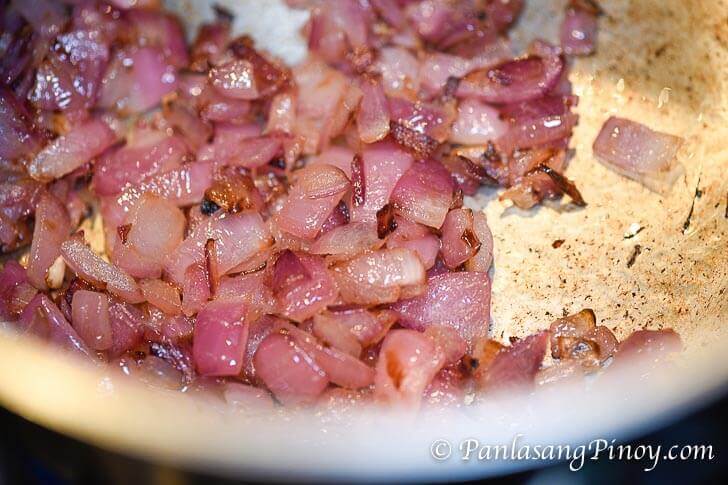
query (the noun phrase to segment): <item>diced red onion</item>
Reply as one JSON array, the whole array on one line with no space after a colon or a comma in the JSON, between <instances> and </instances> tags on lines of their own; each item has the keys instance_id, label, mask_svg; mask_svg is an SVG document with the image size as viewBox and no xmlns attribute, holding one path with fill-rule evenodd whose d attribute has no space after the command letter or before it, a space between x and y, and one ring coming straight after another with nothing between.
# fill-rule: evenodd
<instances>
[{"instance_id":1,"label":"diced red onion","mask_svg":"<svg viewBox=\"0 0 728 485\"><path fill-rule=\"evenodd\" d=\"M370 145L365 148L361 157L361 177L363 189L361 204L354 201L351 208L351 222L376 222L376 212L386 205L397 182L408 169L412 166L413 158L394 143L387 141ZM352 173L352 183L357 183L354 175Z\"/></svg>"},{"instance_id":2,"label":"diced red onion","mask_svg":"<svg viewBox=\"0 0 728 485\"><path fill-rule=\"evenodd\" d=\"M27 270L28 280L37 288L43 290L48 289L47 278L49 268L60 255L60 246L68 237L71 231L71 222L67 211L60 201L51 194L42 194L36 209L34 230Z\"/></svg>"},{"instance_id":3,"label":"diced red onion","mask_svg":"<svg viewBox=\"0 0 728 485\"><path fill-rule=\"evenodd\" d=\"M46 339L64 349L72 351L88 357L93 354L76 331L68 322L56 305L45 294L38 294L30 302L19 319L27 332Z\"/></svg>"},{"instance_id":4,"label":"diced red onion","mask_svg":"<svg viewBox=\"0 0 728 485\"><path fill-rule=\"evenodd\" d=\"M163 112L165 121L180 135L183 141L191 151L195 151L208 142L212 135L212 127L198 116L197 112L193 106L188 106L181 101L163 102Z\"/></svg>"},{"instance_id":5,"label":"diced red onion","mask_svg":"<svg viewBox=\"0 0 728 485\"><path fill-rule=\"evenodd\" d=\"M28 23L32 25L34 30L38 31L42 35L48 38L55 37L62 29L68 19L63 5L50 0L36 0L32 3L21 0L15 0L11 2L13 8L18 10Z\"/></svg>"},{"instance_id":6,"label":"diced red onion","mask_svg":"<svg viewBox=\"0 0 728 485\"><path fill-rule=\"evenodd\" d=\"M295 128L296 114L296 96L290 92L282 92L273 97L268 114L268 119L266 127L266 133L279 133L292 134Z\"/></svg>"},{"instance_id":7,"label":"diced red onion","mask_svg":"<svg viewBox=\"0 0 728 485\"><path fill-rule=\"evenodd\" d=\"M336 278L341 296L345 302L366 305L375 305L395 302L401 297L404 290L424 284L426 276L424 266L418 256L411 250L398 248L381 250L363 254L349 261L335 265L333 273Z\"/></svg>"},{"instance_id":8,"label":"diced red onion","mask_svg":"<svg viewBox=\"0 0 728 485\"><path fill-rule=\"evenodd\" d=\"M318 155L313 157L312 156L307 165L326 164L332 165L342 170L350 180L352 176L352 161L354 157L353 151L346 147L332 146L322 152Z\"/></svg>"},{"instance_id":9,"label":"diced red onion","mask_svg":"<svg viewBox=\"0 0 728 485\"><path fill-rule=\"evenodd\" d=\"M258 98L260 94L256 86L255 81L252 64L248 61L236 59L214 67L209 72L210 83L222 94L231 98L247 100L253 100Z\"/></svg>"},{"instance_id":10,"label":"diced red onion","mask_svg":"<svg viewBox=\"0 0 728 485\"><path fill-rule=\"evenodd\" d=\"M507 124L500 120L499 112L495 109L474 99L466 99L461 102L458 107L458 117L452 127L452 132L450 139L452 142L464 144L485 144L490 141L495 141L503 135L508 128Z\"/></svg>"},{"instance_id":11,"label":"diced red onion","mask_svg":"<svg viewBox=\"0 0 728 485\"><path fill-rule=\"evenodd\" d=\"M461 80L457 92L458 97L472 97L489 103L500 104L527 101L541 96L548 92L558 81L564 67L564 61L558 56L539 57L534 55L528 57L504 62L494 67L475 71L467 75Z\"/></svg>"},{"instance_id":12,"label":"diced red onion","mask_svg":"<svg viewBox=\"0 0 728 485\"><path fill-rule=\"evenodd\" d=\"M92 284L104 286L113 294L131 303L137 303L144 301L135 280L121 269L105 261L93 252L86 244L81 236L76 235L65 241L61 246L61 254L68 265L77 275Z\"/></svg>"},{"instance_id":13,"label":"diced red onion","mask_svg":"<svg viewBox=\"0 0 728 485\"><path fill-rule=\"evenodd\" d=\"M671 329L665 329L661 330L637 330L619 344L614 363L623 368L633 363L639 359L654 365L665 359L668 354L682 350L683 345L681 339L677 333Z\"/></svg>"},{"instance_id":14,"label":"diced red onion","mask_svg":"<svg viewBox=\"0 0 728 485\"><path fill-rule=\"evenodd\" d=\"M462 338L454 328L445 326L433 325L424 330L424 334L432 338L438 351L443 354L446 366L458 363L465 354L468 346L466 341Z\"/></svg>"},{"instance_id":15,"label":"diced red onion","mask_svg":"<svg viewBox=\"0 0 728 485\"><path fill-rule=\"evenodd\" d=\"M375 389L375 395L380 401L397 406L402 406L415 410L419 408L423 393L436 374L442 367L445 361L445 357L442 353L438 352L433 339L422 333L412 330L397 329L389 332L384 340L376 366Z\"/></svg>"},{"instance_id":16,"label":"diced red onion","mask_svg":"<svg viewBox=\"0 0 728 485\"><path fill-rule=\"evenodd\" d=\"M40 152L28 165L28 172L35 179L46 181L61 177L73 171L101 153L115 141L116 137L106 123L97 119L92 119L76 127L66 134L59 137Z\"/></svg>"},{"instance_id":17,"label":"diced red onion","mask_svg":"<svg viewBox=\"0 0 728 485\"><path fill-rule=\"evenodd\" d=\"M189 62L189 58L183 28L176 16L158 9L141 8L135 4L135 8L125 11L124 16L128 26L137 34L139 44L145 46L153 46L161 50L167 60L175 67L185 67Z\"/></svg>"},{"instance_id":18,"label":"diced red onion","mask_svg":"<svg viewBox=\"0 0 728 485\"><path fill-rule=\"evenodd\" d=\"M238 302L221 300L208 303L198 314L196 319L193 342L193 356L197 371L204 376L233 376L241 373L248 334L248 325L244 323L245 307Z\"/></svg>"},{"instance_id":19,"label":"diced red onion","mask_svg":"<svg viewBox=\"0 0 728 485\"><path fill-rule=\"evenodd\" d=\"M312 240L319 232L323 224L334 209L339 203L349 185L348 179L341 170L331 165L317 164L306 168L298 172L298 178L291 189L287 200L277 216L276 221L281 229L295 236Z\"/></svg>"},{"instance_id":20,"label":"diced red onion","mask_svg":"<svg viewBox=\"0 0 728 485\"><path fill-rule=\"evenodd\" d=\"M112 343L112 332L109 315L109 304L107 295L96 292L83 290L79 290L73 293L72 308L73 326L78 333L87 345L95 350L105 350L111 347Z\"/></svg>"},{"instance_id":21,"label":"diced red onion","mask_svg":"<svg viewBox=\"0 0 728 485\"><path fill-rule=\"evenodd\" d=\"M267 336L259 345L253 359L256 374L270 391L284 404L291 404L313 402L323 391L327 386L329 381L324 371L320 368L309 354L305 351L290 337L276 332Z\"/></svg>"},{"instance_id":22,"label":"diced red onion","mask_svg":"<svg viewBox=\"0 0 728 485\"><path fill-rule=\"evenodd\" d=\"M313 329L313 334L325 344L325 345L336 348L354 357L359 357L362 350L361 344L357 338L347 326L335 318L322 314L318 314L314 316Z\"/></svg>"},{"instance_id":23,"label":"diced red onion","mask_svg":"<svg viewBox=\"0 0 728 485\"><path fill-rule=\"evenodd\" d=\"M182 311L184 315L191 316L200 311L210 299L212 295L210 279L205 263L201 262L194 262L186 268L183 275L181 284L183 297L182 306Z\"/></svg>"},{"instance_id":24,"label":"diced red onion","mask_svg":"<svg viewBox=\"0 0 728 485\"><path fill-rule=\"evenodd\" d=\"M454 185L451 175L440 163L430 160L425 160L414 164L399 180L391 195L390 199L399 213L415 222L439 229L444 221L452 201Z\"/></svg>"},{"instance_id":25,"label":"diced red onion","mask_svg":"<svg viewBox=\"0 0 728 485\"><path fill-rule=\"evenodd\" d=\"M6 262L0 272L0 318L7 320L15 319L27 304L35 295L28 282L25 269L16 261L11 259ZM29 292L25 291L28 289L32 290ZM22 302L17 299L21 297Z\"/></svg>"},{"instance_id":26,"label":"diced red onion","mask_svg":"<svg viewBox=\"0 0 728 485\"><path fill-rule=\"evenodd\" d=\"M441 245L439 239L424 226L410 221L404 218L398 218L397 223L397 229L387 238L387 248L404 248L412 250L419 256L423 263L425 270L431 268L435 263Z\"/></svg>"},{"instance_id":27,"label":"diced red onion","mask_svg":"<svg viewBox=\"0 0 728 485\"><path fill-rule=\"evenodd\" d=\"M159 104L162 98L176 89L178 80L176 70L167 60L164 54L158 47L140 47L120 50L111 62L102 82L98 105L103 108L113 108L122 114L131 114L143 112Z\"/></svg>"},{"instance_id":28,"label":"diced red onion","mask_svg":"<svg viewBox=\"0 0 728 485\"><path fill-rule=\"evenodd\" d=\"M194 262L204 263L204 247L209 239L215 240L215 247L216 257L220 272L224 274L267 248L271 243L269 230L258 213L248 212L241 212L234 214L217 214L195 229L190 236L183 241L174 252L168 255L165 265L165 271L173 282L180 284L183 280L184 271Z\"/></svg>"},{"instance_id":29,"label":"diced red onion","mask_svg":"<svg viewBox=\"0 0 728 485\"><path fill-rule=\"evenodd\" d=\"M165 257L173 251L182 241L186 225L184 214L171 202L158 196L146 192L135 205L128 217L127 222L131 226L126 239L126 243L141 256L160 264L164 261Z\"/></svg>"},{"instance_id":30,"label":"diced red onion","mask_svg":"<svg viewBox=\"0 0 728 485\"><path fill-rule=\"evenodd\" d=\"M384 20L394 27L402 27L406 19L401 8L402 3L397 0L371 0L371 3L374 8Z\"/></svg>"},{"instance_id":31,"label":"diced red onion","mask_svg":"<svg viewBox=\"0 0 728 485\"><path fill-rule=\"evenodd\" d=\"M318 256L286 251L284 259L279 258L274 267L274 281L282 283L272 285L280 313L290 319L297 321L303 321L311 317L335 301L338 293L333 277L329 272L323 259ZM295 266L285 261L297 261Z\"/></svg>"},{"instance_id":32,"label":"diced red onion","mask_svg":"<svg viewBox=\"0 0 728 485\"><path fill-rule=\"evenodd\" d=\"M169 136L162 131L140 129L134 132L128 138L126 145L116 150L109 151L100 157L95 166L93 182L96 193L103 196L119 194L128 184L135 185L158 173L163 173L179 167L187 153L184 142L176 136Z\"/></svg>"},{"instance_id":33,"label":"diced red onion","mask_svg":"<svg viewBox=\"0 0 728 485\"><path fill-rule=\"evenodd\" d=\"M571 7L566 10L564 19L561 28L560 36L561 46L565 53L569 55L587 55L592 54L595 50L597 31L597 18L595 14L584 9Z\"/></svg>"},{"instance_id":34,"label":"diced red onion","mask_svg":"<svg viewBox=\"0 0 728 485\"><path fill-rule=\"evenodd\" d=\"M387 99L380 83L374 79L367 78L363 78L359 84L363 94L356 118L357 126L360 138L365 143L372 143L383 139L389 132L390 117Z\"/></svg>"},{"instance_id":35,"label":"diced red onion","mask_svg":"<svg viewBox=\"0 0 728 485\"><path fill-rule=\"evenodd\" d=\"M487 272L491 266L493 261L493 237L487 222L486 216L483 212L479 211L473 214L473 230L480 244L480 248L465 264L466 271L474 271Z\"/></svg>"},{"instance_id":36,"label":"diced red onion","mask_svg":"<svg viewBox=\"0 0 728 485\"><path fill-rule=\"evenodd\" d=\"M4 140L0 147L0 157L11 160L19 158L35 151L39 145L39 138L34 128L31 116L23 105L10 90L6 89L4 86L0 86L0 137Z\"/></svg>"},{"instance_id":37,"label":"diced red onion","mask_svg":"<svg viewBox=\"0 0 728 485\"><path fill-rule=\"evenodd\" d=\"M174 315L181 313L181 299L179 291L176 287L160 279L149 279L143 280L138 283L144 299L167 314Z\"/></svg>"},{"instance_id":38,"label":"diced red onion","mask_svg":"<svg viewBox=\"0 0 728 485\"><path fill-rule=\"evenodd\" d=\"M396 313L390 310L382 310L374 311L356 307L354 308L333 311L325 314L318 314L335 320L341 325L349 329L364 347L378 343L385 335L397 319Z\"/></svg>"},{"instance_id":39,"label":"diced red onion","mask_svg":"<svg viewBox=\"0 0 728 485\"><path fill-rule=\"evenodd\" d=\"M389 99L389 107L391 119L397 123L419 134L422 134L439 142L445 141L450 136L450 127L454 119L454 113L450 113L446 108L433 104L429 104L421 102L411 102L403 98L394 97Z\"/></svg>"},{"instance_id":40,"label":"diced red onion","mask_svg":"<svg viewBox=\"0 0 728 485\"><path fill-rule=\"evenodd\" d=\"M567 140L578 120L578 115L571 113L567 113L563 115L549 115L542 118L526 119L513 124L505 134L499 139L499 144L509 153L515 150L536 147L540 145L544 145L562 140Z\"/></svg>"},{"instance_id":41,"label":"diced red onion","mask_svg":"<svg viewBox=\"0 0 728 485\"><path fill-rule=\"evenodd\" d=\"M323 255L332 255L344 257L352 257L363 252L378 249L385 242L377 237L377 230L373 223L350 223L335 228L321 235L310 248L311 253Z\"/></svg>"},{"instance_id":42,"label":"diced red onion","mask_svg":"<svg viewBox=\"0 0 728 485\"><path fill-rule=\"evenodd\" d=\"M417 59L406 49L398 47L384 47L379 52L379 58L375 66L382 77L382 85L387 94L396 94L396 93L417 91L420 80L420 65ZM422 75L422 82L428 82L427 78Z\"/></svg>"},{"instance_id":43,"label":"diced red onion","mask_svg":"<svg viewBox=\"0 0 728 485\"><path fill-rule=\"evenodd\" d=\"M212 143L201 148L197 153L197 160L225 161L234 157L239 153L244 140L255 138L261 136L261 130L259 126L251 124L215 123L214 135Z\"/></svg>"},{"instance_id":44,"label":"diced red onion","mask_svg":"<svg viewBox=\"0 0 728 485\"><path fill-rule=\"evenodd\" d=\"M245 305L247 312L246 321L254 321L265 314L273 313L275 310L275 300L272 291L266 283L266 276L262 270L254 273L246 274L235 276L228 276L222 277L218 286L216 293L216 299L236 299L240 301Z\"/></svg>"},{"instance_id":45,"label":"diced red onion","mask_svg":"<svg viewBox=\"0 0 728 485\"><path fill-rule=\"evenodd\" d=\"M128 212L143 194L148 192L161 197L179 206L184 206L200 202L203 198L206 189L211 185L213 167L211 162L196 162L183 165L179 168L160 173L124 190L119 196L112 199L114 203L124 212Z\"/></svg>"},{"instance_id":46,"label":"diced red onion","mask_svg":"<svg viewBox=\"0 0 728 485\"><path fill-rule=\"evenodd\" d=\"M630 120L614 117L610 117L603 126L593 145L593 150L599 161L616 172L639 182L654 191L664 193L668 191L684 170L682 166L676 159L676 154L683 142L682 138L652 130L644 125Z\"/></svg>"},{"instance_id":47,"label":"diced red onion","mask_svg":"<svg viewBox=\"0 0 728 485\"><path fill-rule=\"evenodd\" d=\"M448 79L453 78L461 78L470 72L474 67L468 59L453 55L439 52L430 52L426 56L421 66L419 76L422 82L422 85L428 94L433 95L440 93L447 84Z\"/></svg>"},{"instance_id":48,"label":"diced red onion","mask_svg":"<svg viewBox=\"0 0 728 485\"><path fill-rule=\"evenodd\" d=\"M484 373L484 377L479 383L481 387L489 391L502 391L508 389L527 387L533 384L535 376L543 361L550 336L546 330L517 341L509 347L505 347L498 352L490 365Z\"/></svg>"},{"instance_id":49,"label":"diced red onion","mask_svg":"<svg viewBox=\"0 0 728 485\"><path fill-rule=\"evenodd\" d=\"M432 325L452 326L471 346L475 338L486 336L490 319L490 302L491 284L487 274L478 272L459 272L442 274L429 278L426 294L396 303L391 307L400 315L400 325L417 329L424 329Z\"/></svg>"},{"instance_id":50,"label":"diced red onion","mask_svg":"<svg viewBox=\"0 0 728 485\"><path fill-rule=\"evenodd\" d=\"M143 321L143 314L138 308L130 304L112 299L109 306L109 311L113 342L111 347L108 352L111 357L116 357L132 349L141 343L143 335L142 327Z\"/></svg>"},{"instance_id":51,"label":"diced red onion","mask_svg":"<svg viewBox=\"0 0 728 485\"><path fill-rule=\"evenodd\" d=\"M476 254L480 250L481 244L474 229L474 218L472 210L466 208L452 209L447 215L444 223L442 227L442 248L443 260L450 269L455 269L467 261Z\"/></svg>"},{"instance_id":52,"label":"diced red onion","mask_svg":"<svg viewBox=\"0 0 728 485\"><path fill-rule=\"evenodd\" d=\"M40 109L62 111L71 118L84 119L87 115L86 111L94 106L109 57L109 48L104 37L96 29L88 30L84 28L68 32L57 37L55 47L38 68L35 74L35 83L28 97Z\"/></svg>"},{"instance_id":53,"label":"diced red onion","mask_svg":"<svg viewBox=\"0 0 728 485\"><path fill-rule=\"evenodd\" d=\"M304 153L315 153L327 146L329 140L340 133L344 126L336 123L334 118L346 96L349 82L345 76L327 66L323 62L310 60L293 69L294 79L299 89L295 132L306 139ZM357 106L347 106L352 110ZM348 114L349 110L344 110L344 114Z\"/></svg>"}]
</instances>

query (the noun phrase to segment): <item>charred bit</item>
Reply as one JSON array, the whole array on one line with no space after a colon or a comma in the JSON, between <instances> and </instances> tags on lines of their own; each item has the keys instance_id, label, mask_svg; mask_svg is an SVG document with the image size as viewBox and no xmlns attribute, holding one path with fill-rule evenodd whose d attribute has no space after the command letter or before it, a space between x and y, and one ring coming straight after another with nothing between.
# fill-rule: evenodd
<instances>
[{"instance_id":1,"label":"charred bit","mask_svg":"<svg viewBox=\"0 0 728 485\"><path fill-rule=\"evenodd\" d=\"M376 212L377 222L377 234L379 239L384 239L398 227L394 216L395 214L394 206L389 203Z\"/></svg>"},{"instance_id":2,"label":"charred bit","mask_svg":"<svg viewBox=\"0 0 728 485\"><path fill-rule=\"evenodd\" d=\"M534 169L528 173L528 174L538 171L547 174L560 190L570 196L574 204L580 207L586 206L587 204L580 193L575 184L563 175L542 162Z\"/></svg>"}]
</instances>

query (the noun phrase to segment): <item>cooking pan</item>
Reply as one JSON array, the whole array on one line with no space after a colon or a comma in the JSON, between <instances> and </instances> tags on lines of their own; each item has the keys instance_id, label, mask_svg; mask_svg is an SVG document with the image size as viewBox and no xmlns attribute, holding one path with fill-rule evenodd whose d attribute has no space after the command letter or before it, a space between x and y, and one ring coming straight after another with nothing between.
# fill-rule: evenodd
<instances>
[{"instance_id":1,"label":"cooking pan","mask_svg":"<svg viewBox=\"0 0 728 485\"><path fill-rule=\"evenodd\" d=\"M473 478L544 464L526 460L462 460L457 445L470 437L484 444L526 444L581 445L595 438L625 440L674 419L724 391L728 375L728 260L728 2L709 0L612 0L602 2L606 14L600 18L598 54L575 61L570 77L579 100L579 121L571 145L575 152L566 174L577 182L589 206L581 210L557 201L526 212L501 204L494 189L485 189L467 204L485 211L495 238L491 336L502 341L541 330L562 313L588 308L621 339L637 328L673 328L681 335L684 349L669 365L637 361L599 381L564 385L488 400L478 399L463 408L431 411L417 417L367 408L337 414L266 412L233 413L206 400L151 389L65 356L43 344L0 329L0 404L41 425L102 447L151 460L222 475L239 477L409 480ZM603 122L613 114L686 138L678 156L686 171L667 195L658 195L596 163L590 148ZM306 53L298 31L307 14L287 8L281 0L216 1L236 13L235 30L250 33L262 47L293 64ZM515 29L516 42L524 43L535 35L555 40L565 1L531 0ZM211 14L211 1L180 0L167 2L192 28ZM445 439L452 446L453 456L432 458L432 442Z\"/></svg>"}]
</instances>

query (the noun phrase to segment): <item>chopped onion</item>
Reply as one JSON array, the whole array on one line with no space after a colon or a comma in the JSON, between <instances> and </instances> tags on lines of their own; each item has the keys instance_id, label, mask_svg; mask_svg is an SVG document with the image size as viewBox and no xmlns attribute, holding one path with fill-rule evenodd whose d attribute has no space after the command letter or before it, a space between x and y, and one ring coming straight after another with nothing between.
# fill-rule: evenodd
<instances>
[{"instance_id":1,"label":"chopped onion","mask_svg":"<svg viewBox=\"0 0 728 485\"><path fill-rule=\"evenodd\" d=\"M103 293L81 290L77 290L73 295L72 306L73 326L87 345L95 350L105 350L111 347L112 343L112 331L109 316L109 306L108 297Z\"/></svg>"},{"instance_id":2,"label":"chopped onion","mask_svg":"<svg viewBox=\"0 0 728 485\"><path fill-rule=\"evenodd\" d=\"M256 86L252 63L244 60L232 60L232 61L213 67L209 72L210 83L222 94L236 99L251 100L257 99L260 94Z\"/></svg>"},{"instance_id":3,"label":"chopped onion","mask_svg":"<svg viewBox=\"0 0 728 485\"><path fill-rule=\"evenodd\" d=\"M603 126L593 145L593 150L599 161L616 172L639 182L655 192L666 193L685 169L676 159L676 154L683 142L683 138L663 133L654 131L644 125L622 118L610 117Z\"/></svg>"},{"instance_id":4,"label":"chopped onion","mask_svg":"<svg viewBox=\"0 0 728 485\"><path fill-rule=\"evenodd\" d=\"M244 322L245 306L235 301L211 301L198 313L195 324L193 344L193 356L197 371L204 376L233 376L241 373L248 336L248 325Z\"/></svg>"},{"instance_id":5,"label":"chopped onion","mask_svg":"<svg viewBox=\"0 0 728 485\"><path fill-rule=\"evenodd\" d=\"M490 392L500 391L531 386L545 356L549 335L545 330L517 341L509 347L505 347L498 351L490 364L485 371L482 378L479 382L480 387Z\"/></svg>"},{"instance_id":6,"label":"chopped onion","mask_svg":"<svg viewBox=\"0 0 728 485\"><path fill-rule=\"evenodd\" d=\"M51 194L42 194L36 208L34 231L27 271L28 279L36 288L43 290L47 288L48 270L60 255L60 246L68 237L71 231L71 222L67 211L60 201Z\"/></svg>"},{"instance_id":7,"label":"chopped onion","mask_svg":"<svg viewBox=\"0 0 728 485\"><path fill-rule=\"evenodd\" d=\"M458 117L453 125L450 140L456 143L469 144L485 144L490 141L494 141L501 137L507 130L507 125L500 120L498 111L491 107L474 99L466 99L461 102L458 107Z\"/></svg>"},{"instance_id":8,"label":"chopped onion","mask_svg":"<svg viewBox=\"0 0 728 485\"><path fill-rule=\"evenodd\" d=\"M296 254L288 250L278 257L273 270L273 289L276 297L278 309L281 314L295 321L303 321L311 317L335 301L338 294L334 280L322 258L314 255Z\"/></svg>"},{"instance_id":9,"label":"chopped onion","mask_svg":"<svg viewBox=\"0 0 728 485\"><path fill-rule=\"evenodd\" d=\"M382 86L377 80L370 78L363 78L359 84L359 86L363 93L356 119L359 136L364 143L372 143L380 140L387 136L389 132L390 121L388 104Z\"/></svg>"},{"instance_id":10,"label":"chopped onion","mask_svg":"<svg viewBox=\"0 0 728 485\"><path fill-rule=\"evenodd\" d=\"M377 230L373 223L350 223L335 228L321 235L310 248L312 254L327 255L332 255L345 258L355 256L358 254L381 247L384 242L377 237Z\"/></svg>"},{"instance_id":11,"label":"chopped onion","mask_svg":"<svg viewBox=\"0 0 728 485\"><path fill-rule=\"evenodd\" d=\"M349 261L336 265L333 272L343 299L348 303L367 305L375 305L397 301L408 288L417 287L425 283L425 269L419 257L411 250L399 248L380 250L375 252L363 254Z\"/></svg>"},{"instance_id":12,"label":"chopped onion","mask_svg":"<svg viewBox=\"0 0 728 485\"><path fill-rule=\"evenodd\" d=\"M463 78L460 83L457 92L458 97L479 99L488 103L501 104L532 100L545 94L557 83L564 68L564 61L557 55L543 57L532 55L527 57L504 62L496 66L474 71Z\"/></svg>"},{"instance_id":13,"label":"chopped onion","mask_svg":"<svg viewBox=\"0 0 728 485\"><path fill-rule=\"evenodd\" d=\"M308 353L301 348L291 337L276 333L272 333L261 341L253 358L256 374L270 391L284 404L291 404L313 402L323 391L327 386L329 381L325 373Z\"/></svg>"},{"instance_id":14,"label":"chopped onion","mask_svg":"<svg viewBox=\"0 0 728 485\"><path fill-rule=\"evenodd\" d=\"M472 210L464 208L450 210L447 215L444 223L442 227L442 249L443 259L446 265L451 269L457 268L478 253L481 247L481 243L474 229L474 218Z\"/></svg>"},{"instance_id":15,"label":"chopped onion","mask_svg":"<svg viewBox=\"0 0 728 485\"><path fill-rule=\"evenodd\" d=\"M413 221L435 228L440 228L444 221L452 201L454 184L449 172L439 163L429 160L425 160L414 164L399 180L391 195L390 199L399 213Z\"/></svg>"},{"instance_id":16,"label":"chopped onion","mask_svg":"<svg viewBox=\"0 0 728 485\"><path fill-rule=\"evenodd\" d=\"M422 333L411 330L390 330L383 343L376 366L375 389L375 395L378 400L397 406L401 406L416 410L420 405L424 391L445 362L445 357L442 353L438 352L433 339Z\"/></svg>"},{"instance_id":17,"label":"chopped onion","mask_svg":"<svg viewBox=\"0 0 728 485\"><path fill-rule=\"evenodd\" d=\"M93 285L99 285L120 298L131 303L138 303L144 300L134 279L121 269L105 261L93 252L80 235L75 235L61 244L61 254L68 265L77 275Z\"/></svg>"},{"instance_id":18,"label":"chopped onion","mask_svg":"<svg viewBox=\"0 0 728 485\"><path fill-rule=\"evenodd\" d=\"M395 303L392 307L400 316L400 324L409 328L424 329L433 325L452 326L471 346L475 339L487 335L490 316L490 280L486 273L474 272L442 273L430 278L424 295Z\"/></svg>"},{"instance_id":19,"label":"chopped onion","mask_svg":"<svg viewBox=\"0 0 728 485\"><path fill-rule=\"evenodd\" d=\"M93 119L78 126L68 133L58 138L39 153L28 165L28 172L33 178L44 181L59 178L75 170L101 153L115 141L115 135L104 121Z\"/></svg>"}]
</instances>

